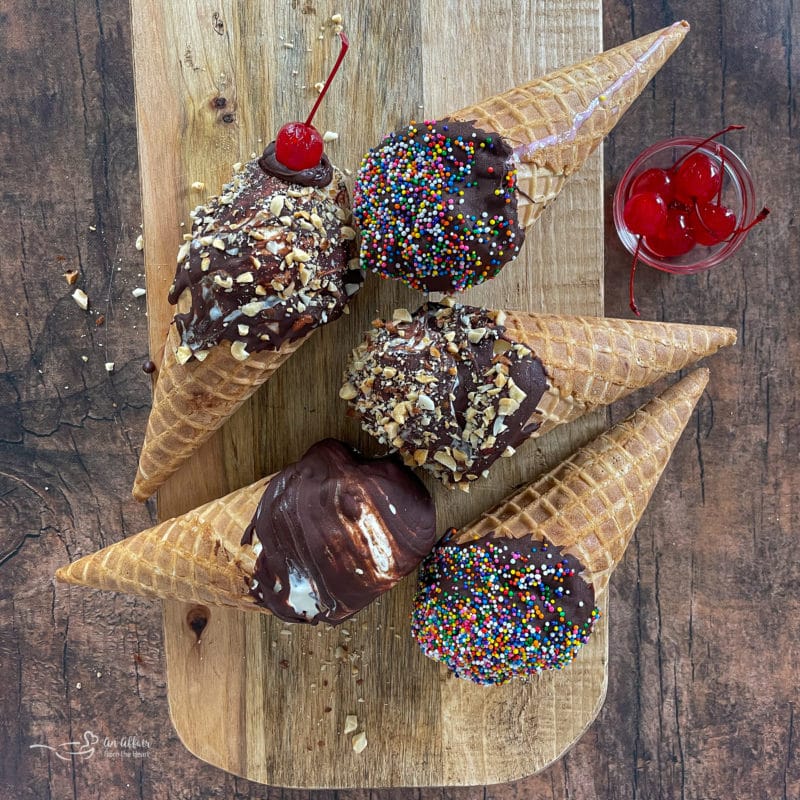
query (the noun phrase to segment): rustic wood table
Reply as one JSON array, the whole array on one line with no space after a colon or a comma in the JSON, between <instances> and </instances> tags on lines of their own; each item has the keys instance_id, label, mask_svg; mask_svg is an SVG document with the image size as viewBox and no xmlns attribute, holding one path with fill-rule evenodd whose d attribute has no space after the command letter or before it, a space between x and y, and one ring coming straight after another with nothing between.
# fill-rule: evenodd
<instances>
[{"instance_id":1,"label":"rustic wood table","mask_svg":"<svg viewBox=\"0 0 800 800\"><path fill-rule=\"evenodd\" d=\"M0 798L288 798L401 800L443 798L799 798L800 764L796 726L800 557L798 409L793 390L800 361L797 209L800 145L797 99L799 14L790 0L719 2L712 9L681 1L658 8L650 2L607 0L603 11L606 48L685 17L694 27L678 58L663 69L605 146L605 314L626 317L628 257L616 240L608 211L613 188L629 162L645 145L670 135L708 133L735 122L748 127L728 139L749 166L772 215L728 264L706 274L681 278L642 268L636 291L644 318L729 325L739 330L739 345L714 357L711 384L612 583L608 695L598 719L567 755L539 775L490 787L327 791L282 790L248 782L203 763L184 750L168 718L160 607L144 600L88 592L56 593L49 576L72 556L105 545L103 530L133 533L154 521L153 510L128 498L150 400L149 380L139 367L148 355L145 303L131 292L144 284L142 255L135 247L141 221L129 6L125 0L26 3L6 0L0 13L0 92L6 111L0 126L1 227L0 288L7 301L0 318ZM80 315L62 273L78 269L95 313ZM633 398L608 415L616 420L642 398ZM60 755L30 747L64 742ZM83 760L94 744L106 757ZM108 741L84 740L89 729Z\"/></svg>"}]
</instances>

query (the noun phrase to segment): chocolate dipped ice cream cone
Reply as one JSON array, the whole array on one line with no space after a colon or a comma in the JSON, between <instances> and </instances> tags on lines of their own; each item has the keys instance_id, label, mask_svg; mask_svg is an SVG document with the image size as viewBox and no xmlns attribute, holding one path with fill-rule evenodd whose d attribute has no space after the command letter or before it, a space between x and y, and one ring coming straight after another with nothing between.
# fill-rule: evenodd
<instances>
[{"instance_id":1,"label":"chocolate dipped ice cream cone","mask_svg":"<svg viewBox=\"0 0 800 800\"><path fill-rule=\"evenodd\" d=\"M505 264L516 258L525 238L524 231L561 190L566 180L584 163L684 38L690 26L680 22L435 120L417 121L389 135L364 157L354 188L354 217L360 230L361 267L427 291L453 293L495 277Z\"/></svg>"},{"instance_id":2,"label":"chocolate dipped ice cream cone","mask_svg":"<svg viewBox=\"0 0 800 800\"><path fill-rule=\"evenodd\" d=\"M708 370L698 369L584 447L545 476L511 496L461 530L451 530L423 562L412 618L412 632L426 655L445 664L459 676L483 684L495 684L568 665L588 638L599 613L595 599L607 584L614 567L618 565L677 442L708 380Z\"/></svg>"},{"instance_id":3,"label":"chocolate dipped ice cream cone","mask_svg":"<svg viewBox=\"0 0 800 800\"><path fill-rule=\"evenodd\" d=\"M594 409L609 404L735 342L736 331L720 327L490 310L449 303L426 304L412 314L400 308L392 321L376 320L363 343L353 351L340 393L366 430L382 444L397 449L407 465L425 468L446 484L464 487L484 476L499 457L511 457L523 442Z\"/></svg>"},{"instance_id":4,"label":"chocolate dipped ice cream cone","mask_svg":"<svg viewBox=\"0 0 800 800\"><path fill-rule=\"evenodd\" d=\"M300 460L272 476L82 558L57 571L56 578L69 583L149 597L225 606L274 614L287 621L337 624L344 621L415 569L433 545L435 535L433 502L421 482L395 459L365 459L340 442L330 439L315 444Z\"/></svg>"}]
</instances>

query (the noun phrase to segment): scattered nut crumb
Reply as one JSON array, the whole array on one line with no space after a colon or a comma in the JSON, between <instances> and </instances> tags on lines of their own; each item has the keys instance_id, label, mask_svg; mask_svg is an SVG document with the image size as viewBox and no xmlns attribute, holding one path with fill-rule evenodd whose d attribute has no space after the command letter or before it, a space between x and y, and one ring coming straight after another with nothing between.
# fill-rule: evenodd
<instances>
[{"instance_id":1,"label":"scattered nut crumb","mask_svg":"<svg viewBox=\"0 0 800 800\"><path fill-rule=\"evenodd\" d=\"M317 92L318 94L321 93L324 87L324 83L321 81L314 84L314 88ZM321 35L319 38L322 39Z\"/></svg>"},{"instance_id":2,"label":"scattered nut crumb","mask_svg":"<svg viewBox=\"0 0 800 800\"><path fill-rule=\"evenodd\" d=\"M76 689L81 689L82 687L82 686L81 682L77 682L76 685Z\"/></svg>"},{"instance_id":3,"label":"scattered nut crumb","mask_svg":"<svg viewBox=\"0 0 800 800\"><path fill-rule=\"evenodd\" d=\"M330 131L326 131L323 135L323 142L327 143L338 140L339 136L337 132Z\"/></svg>"},{"instance_id":4,"label":"scattered nut crumb","mask_svg":"<svg viewBox=\"0 0 800 800\"><path fill-rule=\"evenodd\" d=\"M138 298L142 297L146 295L146 288L137 287L132 290L133 297Z\"/></svg>"},{"instance_id":5,"label":"scattered nut crumb","mask_svg":"<svg viewBox=\"0 0 800 800\"><path fill-rule=\"evenodd\" d=\"M356 715L347 715L345 719L343 733L346 734L352 733L356 731L358 726L358 721Z\"/></svg>"},{"instance_id":6,"label":"scattered nut crumb","mask_svg":"<svg viewBox=\"0 0 800 800\"><path fill-rule=\"evenodd\" d=\"M200 181L195 181L191 184L191 189L199 191L204 190L205 186L204 182Z\"/></svg>"},{"instance_id":7,"label":"scattered nut crumb","mask_svg":"<svg viewBox=\"0 0 800 800\"><path fill-rule=\"evenodd\" d=\"M72 297L77 304L84 310L88 310L89 301L88 297L84 291L80 289L77 289L73 292Z\"/></svg>"},{"instance_id":8,"label":"scattered nut crumb","mask_svg":"<svg viewBox=\"0 0 800 800\"><path fill-rule=\"evenodd\" d=\"M92 225L89 225L89 230L94 232L95 231L97 230L96 226Z\"/></svg>"},{"instance_id":9,"label":"scattered nut crumb","mask_svg":"<svg viewBox=\"0 0 800 800\"><path fill-rule=\"evenodd\" d=\"M115 362L105 362L105 370L110 373L114 371L115 366Z\"/></svg>"},{"instance_id":10,"label":"scattered nut crumb","mask_svg":"<svg viewBox=\"0 0 800 800\"><path fill-rule=\"evenodd\" d=\"M342 24L343 20L342 14L338 13L336 13L331 16L330 20L333 24L337 25Z\"/></svg>"},{"instance_id":11,"label":"scattered nut crumb","mask_svg":"<svg viewBox=\"0 0 800 800\"><path fill-rule=\"evenodd\" d=\"M74 285L79 277L79 270L70 270L63 273L63 275L68 285Z\"/></svg>"},{"instance_id":12,"label":"scattered nut crumb","mask_svg":"<svg viewBox=\"0 0 800 800\"><path fill-rule=\"evenodd\" d=\"M362 731L353 736L352 741L352 748L356 753L360 753L366 748L368 743L365 732Z\"/></svg>"},{"instance_id":13,"label":"scattered nut crumb","mask_svg":"<svg viewBox=\"0 0 800 800\"><path fill-rule=\"evenodd\" d=\"M144 241L143 236L139 233L135 242L135 246L136 250L141 251L144 249Z\"/></svg>"},{"instance_id":14,"label":"scattered nut crumb","mask_svg":"<svg viewBox=\"0 0 800 800\"><path fill-rule=\"evenodd\" d=\"M81 358L82 361L86 363L89 359L87 355L82 355Z\"/></svg>"},{"instance_id":15,"label":"scattered nut crumb","mask_svg":"<svg viewBox=\"0 0 800 800\"><path fill-rule=\"evenodd\" d=\"M284 48L289 49L294 49L294 44L289 42L284 42L283 45Z\"/></svg>"},{"instance_id":16,"label":"scattered nut crumb","mask_svg":"<svg viewBox=\"0 0 800 800\"><path fill-rule=\"evenodd\" d=\"M99 327L103 325L105 321L105 317L101 313L95 320L95 324L98 328Z\"/></svg>"},{"instance_id":17,"label":"scattered nut crumb","mask_svg":"<svg viewBox=\"0 0 800 800\"><path fill-rule=\"evenodd\" d=\"M349 400L353 399L358 396L358 390L353 384L348 382L340 388L339 394L340 398L345 400Z\"/></svg>"}]
</instances>

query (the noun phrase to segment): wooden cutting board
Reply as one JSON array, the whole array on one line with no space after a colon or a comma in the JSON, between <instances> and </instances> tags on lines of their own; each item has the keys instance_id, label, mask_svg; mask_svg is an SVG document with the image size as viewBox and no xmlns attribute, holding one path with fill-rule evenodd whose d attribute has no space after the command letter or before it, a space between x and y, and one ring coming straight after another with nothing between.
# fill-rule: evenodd
<instances>
[{"instance_id":1,"label":"wooden cutting board","mask_svg":"<svg viewBox=\"0 0 800 800\"><path fill-rule=\"evenodd\" d=\"M334 163L354 171L363 153L390 130L410 120L438 116L601 50L600 0L450 2L422 0L386 3L367 0L238 0L133 0L133 40L151 351L157 364L172 311L166 301L182 233L189 231L188 211L229 179L232 164L262 150L283 122L305 117L339 49L331 16L341 13L352 48L314 123L339 135L327 148ZM197 610L175 602L163 603L169 705L175 728L190 752L216 766L259 782L292 787L362 787L491 784L533 774L561 755L591 723L603 701L607 677L607 609L591 641L571 667L527 682L486 689L456 679L420 654L409 633L409 608L414 585L410 579L338 629L291 626L261 615L213 609L198 639ZM348 316L318 332L158 495L159 518L166 519L282 467L318 439L333 435L373 453L375 446L346 415L338 390L346 358L374 317L421 303L420 294L370 275ZM529 234L521 257L495 280L468 293L464 301L491 307L601 314L603 249L601 161L598 153ZM531 479L597 432L603 420L594 416L523 447L467 495L433 486L440 530L466 522L518 484ZM355 715L369 745L358 755L343 728L347 715Z\"/></svg>"}]
</instances>

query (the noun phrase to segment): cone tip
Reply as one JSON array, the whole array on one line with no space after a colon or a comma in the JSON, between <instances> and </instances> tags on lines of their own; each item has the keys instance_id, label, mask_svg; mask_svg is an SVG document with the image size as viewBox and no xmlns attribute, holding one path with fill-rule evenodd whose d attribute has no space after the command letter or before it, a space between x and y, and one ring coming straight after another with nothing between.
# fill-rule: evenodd
<instances>
[{"instance_id":1,"label":"cone tip","mask_svg":"<svg viewBox=\"0 0 800 800\"><path fill-rule=\"evenodd\" d=\"M664 392L661 396L665 401L673 400L675 402L688 401L693 409L702 395L708 383L710 376L710 372L708 368L704 367L700 367L688 374Z\"/></svg>"},{"instance_id":2,"label":"cone tip","mask_svg":"<svg viewBox=\"0 0 800 800\"><path fill-rule=\"evenodd\" d=\"M683 384L686 386L688 392L692 393L696 392L698 395L705 389L710 377L710 370L706 367L699 367L682 379L678 385Z\"/></svg>"},{"instance_id":3,"label":"cone tip","mask_svg":"<svg viewBox=\"0 0 800 800\"><path fill-rule=\"evenodd\" d=\"M720 329L721 331L721 337L723 340L723 346L726 346L736 344L738 337L738 333L736 329L732 328L725 327Z\"/></svg>"},{"instance_id":4,"label":"cone tip","mask_svg":"<svg viewBox=\"0 0 800 800\"><path fill-rule=\"evenodd\" d=\"M141 456L131 492L134 499L140 502L145 502L156 490L160 484L164 482L165 478L160 479L146 476L142 470L141 461Z\"/></svg>"},{"instance_id":5,"label":"cone tip","mask_svg":"<svg viewBox=\"0 0 800 800\"><path fill-rule=\"evenodd\" d=\"M73 568L77 561L59 568L55 571L55 579L64 583L77 584L78 582L73 573Z\"/></svg>"}]
</instances>

